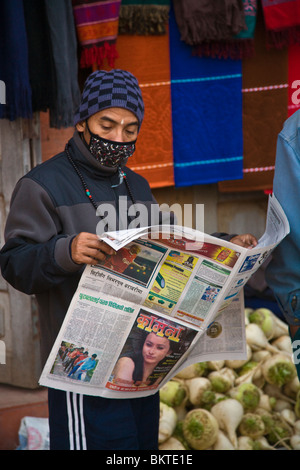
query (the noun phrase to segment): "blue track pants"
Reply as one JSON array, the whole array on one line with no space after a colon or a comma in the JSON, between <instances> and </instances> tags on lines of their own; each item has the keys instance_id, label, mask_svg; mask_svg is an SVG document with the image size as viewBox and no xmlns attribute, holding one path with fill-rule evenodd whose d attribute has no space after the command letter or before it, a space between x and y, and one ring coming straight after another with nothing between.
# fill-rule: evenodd
<instances>
[{"instance_id":1,"label":"blue track pants","mask_svg":"<svg viewBox=\"0 0 300 470\"><path fill-rule=\"evenodd\" d=\"M141 398L127 399L110 399L84 395L52 389L48 389L50 438L50 450L158 450L159 403L159 394Z\"/></svg>"}]
</instances>

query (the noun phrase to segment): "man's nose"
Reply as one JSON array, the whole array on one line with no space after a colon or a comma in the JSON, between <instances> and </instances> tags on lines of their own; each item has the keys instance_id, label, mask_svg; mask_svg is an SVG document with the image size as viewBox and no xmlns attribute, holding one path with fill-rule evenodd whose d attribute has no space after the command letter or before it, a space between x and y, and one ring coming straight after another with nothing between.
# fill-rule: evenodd
<instances>
[{"instance_id":1,"label":"man's nose","mask_svg":"<svg viewBox=\"0 0 300 470\"><path fill-rule=\"evenodd\" d=\"M119 142L123 142L125 141L123 135L123 130L121 126L120 127L118 126L115 131L115 141Z\"/></svg>"}]
</instances>

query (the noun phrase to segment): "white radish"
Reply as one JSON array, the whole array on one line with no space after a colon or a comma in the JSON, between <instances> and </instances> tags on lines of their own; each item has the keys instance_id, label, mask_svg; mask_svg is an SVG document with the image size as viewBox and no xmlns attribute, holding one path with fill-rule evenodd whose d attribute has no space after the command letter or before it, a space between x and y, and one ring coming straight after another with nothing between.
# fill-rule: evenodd
<instances>
[{"instance_id":1,"label":"white radish","mask_svg":"<svg viewBox=\"0 0 300 470\"><path fill-rule=\"evenodd\" d=\"M261 328L256 324L254 323L250 323L250 324L246 326L246 338L247 344L251 347L252 351L256 351L261 349L265 349L273 353L277 353L280 351L279 350L270 344Z\"/></svg>"},{"instance_id":2,"label":"white radish","mask_svg":"<svg viewBox=\"0 0 300 470\"><path fill-rule=\"evenodd\" d=\"M264 393L261 393L260 399L258 407L271 412L272 411L274 407L276 402L276 398L270 396Z\"/></svg>"},{"instance_id":3,"label":"white radish","mask_svg":"<svg viewBox=\"0 0 300 470\"><path fill-rule=\"evenodd\" d=\"M261 369L261 363L259 363L251 369L246 373L236 378L235 383L236 387L237 386L243 383L250 383L254 381L255 380L259 381L260 380L262 376Z\"/></svg>"},{"instance_id":4,"label":"white radish","mask_svg":"<svg viewBox=\"0 0 300 470\"><path fill-rule=\"evenodd\" d=\"M186 450L182 443L179 440L172 436L164 442L159 445L159 450Z\"/></svg>"},{"instance_id":5,"label":"white radish","mask_svg":"<svg viewBox=\"0 0 300 470\"><path fill-rule=\"evenodd\" d=\"M237 369L241 367L245 364L250 360L252 355L252 351L249 345L247 343L246 346L246 352L247 356L246 359L234 360L226 360L225 363L226 366L233 369Z\"/></svg>"},{"instance_id":6,"label":"white radish","mask_svg":"<svg viewBox=\"0 0 300 470\"><path fill-rule=\"evenodd\" d=\"M218 371L212 371L208 376L208 378L211 384L213 390L220 393L225 393L233 386L235 379L236 376L233 370L228 367L225 367Z\"/></svg>"},{"instance_id":7,"label":"white radish","mask_svg":"<svg viewBox=\"0 0 300 470\"><path fill-rule=\"evenodd\" d=\"M289 335L281 335L281 336L276 338L275 340L270 343L281 351L285 351L291 355L293 354L291 339Z\"/></svg>"},{"instance_id":8,"label":"white radish","mask_svg":"<svg viewBox=\"0 0 300 470\"><path fill-rule=\"evenodd\" d=\"M213 448L213 450L236 450L232 444L227 436L220 430L219 429L217 440L214 445Z\"/></svg>"},{"instance_id":9,"label":"white radish","mask_svg":"<svg viewBox=\"0 0 300 470\"><path fill-rule=\"evenodd\" d=\"M207 364L207 368L210 370L220 370L223 366L224 368L225 360L219 360L217 361L208 361Z\"/></svg>"},{"instance_id":10,"label":"white radish","mask_svg":"<svg viewBox=\"0 0 300 470\"><path fill-rule=\"evenodd\" d=\"M300 436L300 420L298 419L297 419L294 424L294 432L295 434L299 434Z\"/></svg>"},{"instance_id":11,"label":"white radish","mask_svg":"<svg viewBox=\"0 0 300 470\"><path fill-rule=\"evenodd\" d=\"M252 361L257 362L261 362L261 361L266 359L270 357L271 357L271 353L269 351L262 349L261 350L255 351L252 354Z\"/></svg>"},{"instance_id":12,"label":"white radish","mask_svg":"<svg viewBox=\"0 0 300 470\"><path fill-rule=\"evenodd\" d=\"M266 429L265 428L264 422L260 414L254 413L245 413L239 425L238 429L240 434L244 436L247 436L253 439L257 439L258 438L264 434Z\"/></svg>"},{"instance_id":13,"label":"white radish","mask_svg":"<svg viewBox=\"0 0 300 470\"><path fill-rule=\"evenodd\" d=\"M289 425L294 426L295 423L297 418L296 419L296 415L292 409L286 408L282 410L280 414L284 421L288 423Z\"/></svg>"},{"instance_id":14,"label":"white radish","mask_svg":"<svg viewBox=\"0 0 300 470\"><path fill-rule=\"evenodd\" d=\"M259 308L255 310L253 311L255 312L250 313L249 318L250 323L255 323L260 326L269 341L272 337L273 338L276 327L276 320L272 311L266 308Z\"/></svg>"},{"instance_id":15,"label":"white radish","mask_svg":"<svg viewBox=\"0 0 300 470\"><path fill-rule=\"evenodd\" d=\"M258 442L260 449L261 450L275 450L275 448L269 444L269 443L265 437L263 436L261 436L255 440L257 444Z\"/></svg>"},{"instance_id":16,"label":"white radish","mask_svg":"<svg viewBox=\"0 0 300 470\"><path fill-rule=\"evenodd\" d=\"M203 450L208 449L213 446L216 441L218 436L219 426L217 419L208 411L204 409L198 408L194 408L188 412L183 422L182 427L183 435L187 443L192 449L197 450Z\"/></svg>"},{"instance_id":17,"label":"white radish","mask_svg":"<svg viewBox=\"0 0 300 470\"><path fill-rule=\"evenodd\" d=\"M274 315L276 323L276 326L273 337L274 338L278 337L282 335L288 335L289 333L289 329L287 324L275 315Z\"/></svg>"},{"instance_id":18,"label":"white radish","mask_svg":"<svg viewBox=\"0 0 300 470\"><path fill-rule=\"evenodd\" d=\"M290 444L293 450L300 450L300 435L298 434L294 434L290 439Z\"/></svg>"},{"instance_id":19,"label":"white radish","mask_svg":"<svg viewBox=\"0 0 300 470\"><path fill-rule=\"evenodd\" d=\"M249 324L249 315L255 310L252 308L247 307L244 309L245 319L245 325Z\"/></svg>"},{"instance_id":20,"label":"white radish","mask_svg":"<svg viewBox=\"0 0 300 470\"><path fill-rule=\"evenodd\" d=\"M264 387L264 393L265 393L271 397L275 397L277 399L281 399L287 401L293 405L295 405L296 401L294 399L287 396L282 393L280 388L275 385L274 385L267 383Z\"/></svg>"},{"instance_id":21,"label":"white radish","mask_svg":"<svg viewBox=\"0 0 300 470\"><path fill-rule=\"evenodd\" d=\"M231 398L228 398L216 404L211 408L211 412L218 422L221 430L225 431L230 441L235 448L237 448L237 439L236 430L242 419L244 412L242 404L236 400Z\"/></svg>"},{"instance_id":22,"label":"white radish","mask_svg":"<svg viewBox=\"0 0 300 470\"><path fill-rule=\"evenodd\" d=\"M265 379L268 383L281 387L293 379L297 375L296 368L292 361L291 357L283 352L275 354L264 362L262 365L262 372Z\"/></svg>"},{"instance_id":23,"label":"white radish","mask_svg":"<svg viewBox=\"0 0 300 470\"><path fill-rule=\"evenodd\" d=\"M162 443L171 437L175 429L177 422L177 415L174 409L171 407L162 402L160 402L160 407L159 430L159 443Z\"/></svg>"},{"instance_id":24,"label":"white radish","mask_svg":"<svg viewBox=\"0 0 300 470\"><path fill-rule=\"evenodd\" d=\"M250 437L246 436L239 436L238 439L238 450L254 450L254 442Z\"/></svg>"},{"instance_id":25,"label":"white radish","mask_svg":"<svg viewBox=\"0 0 300 470\"><path fill-rule=\"evenodd\" d=\"M288 410L292 410L292 406L287 400L281 399L276 399L276 402L274 406L274 411L281 413L282 411L287 409Z\"/></svg>"},{"instance_id":26,"label":"white radish","mask_svg":"<svg viewBox=\"0 0 300 470\"><path fill-rule=\"evenodd\" d=\"M202 402L202 397L203 393L207 390L211 390L211 383L208 378L204 377L193 377L195 378L187 379L185 382L186 385L188 390L188 398L191 403L195 406L200 406Z\"/></svg>"},{"instance_id":27,"label":"white radish","mask_svg":"<svg viewBox=\"0 0 300 470\"><path fill-rule=\"evenodd\" d=\"M300 384L299 381L298 376L295 376L293 379L283 386L282 390L283 390L284 395L288 396L288 397L296 399L296 396L300 388Z\"/></svg>"},{"instance_id":28,"label":"white radish","mask_svg":"<svg viewBox=\"0 0 300 470\"><path fill-rule=\"evenodd\" d=\"M177 373L175 377L177 378L184 379L190 379L190 378L202 376L204 371L205 371L206 367L205 363L194 363L181 370Z\"/></svg>"}]
</instances>

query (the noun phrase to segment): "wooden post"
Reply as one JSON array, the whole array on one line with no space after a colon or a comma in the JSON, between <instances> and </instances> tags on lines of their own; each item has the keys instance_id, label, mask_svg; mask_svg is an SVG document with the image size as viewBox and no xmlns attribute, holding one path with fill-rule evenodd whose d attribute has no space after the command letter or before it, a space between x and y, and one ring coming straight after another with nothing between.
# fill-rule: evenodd
<instances>
[{"instance_id":1,"label":"wooden post","mask_svg":"<svg viewBox=\"0 0 300 470\"><path fill-rule=\"evenodd\" d=\"M37 314L34 296L29 296L14 290L0 275L0 340L5 346L5 364L0 363L0 383L8 384L26 388L37 388L39 375L41 370L40 359L39 336ZM9 209L11 195L17 181L34 166L41 161L39 116L37 115L31 120L25 120L21 119L11 122L7 120L0 120L0 227L1 247L4 243L4 228Z\"/></svg>"}]
</instances>

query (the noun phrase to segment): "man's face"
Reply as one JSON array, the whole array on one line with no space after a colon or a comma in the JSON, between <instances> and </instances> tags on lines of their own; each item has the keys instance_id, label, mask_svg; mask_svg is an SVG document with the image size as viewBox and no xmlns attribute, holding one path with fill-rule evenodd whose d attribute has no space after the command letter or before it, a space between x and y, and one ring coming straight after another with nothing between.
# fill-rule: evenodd
<instances>
[{"instance_id":1,"label":"man's face","mask_svg":"<svg viewBox=\"0 0 300 470\"><path fill-rule=\"evenodd\" d=\"M138 121L135 115L129 110L122 108L114 107L97 112L88 119L88 125L91 132L98 135L99 137L116 142L130 142L136 140L138 133ZM90 141L90 134L84 121L76 125L77 130L83 133L85 140L89 145Z\"/></svg>"}]
</instances>

